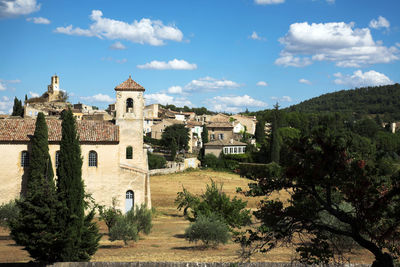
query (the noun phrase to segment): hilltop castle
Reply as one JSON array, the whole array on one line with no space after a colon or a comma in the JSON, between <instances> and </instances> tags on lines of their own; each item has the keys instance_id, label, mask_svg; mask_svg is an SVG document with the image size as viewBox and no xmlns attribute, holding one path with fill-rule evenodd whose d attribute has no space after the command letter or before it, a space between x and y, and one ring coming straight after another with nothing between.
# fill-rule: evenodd
<instances>
[{"instance_id":1,"label":"hilltop castle","mask_svg":"<svg viewBox=\"0 0 400 267\"><path fill-rule=\"evenodd\" d=\"M115 87L116 95L116 102L115 107L116 113L115 124L107 121L77 121L77 126L81 147L81 153L83 160L82 175L86 188L86 192L91 194L97 204L111 206L113 197L117 200L119 209L125 212L137 205L145 204L151 208L150 183L148 172L147 152L143 147L143 117L144 101L143 94L145 89L129 77L126 81ZM0 204L19 197L24 193L29 165L30 141L35 129L35 120L31 118L23 119L6 119L0 120L0 165ZM54 169L57 167L61 136L61 119L46 119L49 135L49 150ZM53 76L47 91L40 99L40 103L58 103L60 99L59 76Z\"/></svg>"}]
</instances>

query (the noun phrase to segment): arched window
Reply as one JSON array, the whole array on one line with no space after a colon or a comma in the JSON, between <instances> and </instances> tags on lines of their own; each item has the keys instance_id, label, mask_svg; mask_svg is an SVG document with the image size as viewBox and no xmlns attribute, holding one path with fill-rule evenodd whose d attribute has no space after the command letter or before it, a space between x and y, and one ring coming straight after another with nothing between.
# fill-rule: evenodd
<instances>
[{"instance_id":1,"label":"arched window","mask_svg":"<svg viewBox=\"0 0 400 267\"><path fill-rule=\"evenodd\" d=\"M58 151L60 150L56 151L55 156L55 167L58 168L59 162L59 157L60 151Z\"/></svg>"},{"instance_id":2,"label":"arched window","mask_svg":"<svg viewBox=\"0 0 400 267\"><path fill-rule=\"evenodd\" d=\"M29 155L28 151L22 151L21 154L21 167L29 167Z\"/></svg>"},{"instance_id":3,"label":"arched window","mask_svg":"<svg viewBox=\"0 0 400 267\"><path fill-rule=\"evenodd\" d=\"M132 159L133 157L133 151L132 146L128 146L126 149L126 159Z\"/></svg>"},{"instance_id":4,"label":"arched window","mask_svg":"<svg viewBox=\"0 0 400 267\"><path fill-rule=\"evenodd\" d=\"M134 204L134 192L132 190L128 190L126 193L126 203L125 201L126 212L130 211L132 208Z\"/></svg>"},{"instance_id":5,"label":"arched window","mask_svg":"<svg viewBox=\"0 0 400 267\"><path fill-rule=\"evenodd\" d=\"M132 98L128 98L126 101L126 112L132 113L133 111L133 100Z\"/></svg>"},{"instance_id":6,"label":"arched window","mask_svg":"<svg viewBox=\"0 0 400 267\"><path fill-rule=\"evenodd\" d=\"M90 151L89 154L89 167L97 167L97 152L93 151Z\"/></svg>"}]
</instances>

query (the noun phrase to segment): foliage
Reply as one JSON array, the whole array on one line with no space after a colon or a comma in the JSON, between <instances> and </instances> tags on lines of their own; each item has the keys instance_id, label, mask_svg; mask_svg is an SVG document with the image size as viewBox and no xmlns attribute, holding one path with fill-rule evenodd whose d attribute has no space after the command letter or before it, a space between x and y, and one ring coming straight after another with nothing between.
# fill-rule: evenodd
<instances>
[{"instance_id":1,"label":"foliage","mask_svg":"<svg viewBox=\"0 0 400 267\"><path fill-rule=\"evenodd\" d=\"M173 138L171 141L170 145L169 143L170 153L171 161L174 161L176 157L177 151L177 147L178 147L175 139Z\"/></svg>"},{"instance_id":2,"label":"foliage","mask_svg":"<svg viewBox=\"0 0 400 267\"><path fill-rule=\"evenodd\" d=\"M62 136L60 144L59 164L57 170L57 191L58 199L61 204L61 206L57 213L58 224L62 232L62 238L64 241L63 247L60 248L59 255L62 261L87 261L97 248L100 237L97 227L88 220L93 216L93 211L85 216L84 185L82 178L82 162L80 145L73 115L70 109L63 114L62 129ZM88 244L87 241L93 241L93 244ZM83 236L85 236L86 240L82 240Z\"/></svg>"},{"instance_id":3,"label":"foliage","mask_svg":"<svg viewBox=\"0 0 400 267\"><path fill-rule=\"evenodd\" d=\"M54 248L63 244L59 231L57 213L59 206L56 196L56 191L53 176L53 171L48 146L48 130L43 113L39 113L37 117L33 139L32 137L30 167L28 173L26 192L22 199L16 201L16 207L19 211L18 215L15 219L10 221L11 236L18 245L24 246L32 258L39 261L56 261L60 260L59 255L54 252Z\"/></svg>"},{"instance_id":4,"label":"foliage","mask_svg":"<svg viewBox=\"0 0 400 267\"><path fill-rule=\"evenodd\" d=\"M164 147L171 148L171 144L173 139L174 140L177 146L178 150L183 150L181 149L187 150L188 148L189 136L189 129L184 126L186 125L180 124L174 124L170 126L167 126L162 134L162 143Z\"/></svg>"},{"instance_id":5,"label":"foliage","mask_svg":"<svg viewBox=\"0 0 400 267\"><path fill-rule=\"evenodd\" d=\"M208 110L204 107L197 108L193 107L194 108L189 108L188 106L180 107L176 107L175 105L169 104L166 105L159 105L162 107L166 109L169 109L173 111L181 112L195 112L196 115L212 115L216 113L211 111Z\"/></svg>"},{"instance_id":6,"label":"foliage","mask_svg":"<svg viewBox=\"0 0 400 267\"><path fill-rule=\"evenodd\" d=\"M149 169L158 169L165 168L166 164L166 159L162 156L158 155L148 152L148 161Z\"/></svg>"},{"instance_id":7,"label":"foliage","mask_svg":"<svg viewBox=\"0 0 400 267\"><path fill-rule=\"evenodd\" d=\"M148 209L146 205L142 204L139 208L137 205L135 209L131 209L126 215L126 216L131 223L137 226L137 228L138 232L142 232L147 235L151 232L152 224L152 210Z\"/></svg>"},{"instance_id":8,"label":"foliage","mask_svg":"<svg viewBox=\"0 0 400 267\"><path fill-rule=\"evenodd\" d=\"M206 216L201 214L197 217L195 222L190 224L190 226L185 230L185 234L186 238L189 242L195 242L202 241L205 247L217 247L221 243L226 244L230 238L229 227L222 221L218 215L213 213Z\"/></svg>"},{"instance_id":9,"label":"foliage","mask_svg":"<svg viewBox=\"0 0 400 267\"><path fill-rule=\"evenodd\" d=\"M204 123L202 132L201 134L202 146L199 153L199 160L201 160L202 161L205 155L205 147L204 145L209 142L208 137L208 130L205 124Z\"/></svg>"},{"instance_id":10,"label":"foliage","mask_svg":"<svg viewBox=\"0 0 400 267\"><path fill-rule=\"evenodd\" d=\"M15 201L13 200L7 203L4 203L0 205L0 226L3 227L9 227L9 222L14 220L18 218L19 212L18 206L17 206Z\"/></svg>"},{"instance_id":11,"label":"foliage","mask_svg":"<svg viewBox=\"0 0 400 267\"><path fill-rule=\"evenodd\" d=\"M275 106L274 104L274 109L272 125L271 134L270 144L271 150L271 161L279 164L280 158L280 139L278 130L280 126L279 125L279 106L277 102Z\"/></svg>"},{"instance_id":12,"label":"foliage","mask_svg":"<svg viewBox=\"0 0 400 267\"><path fill-rule=\"evenodd\" d=\"M265 137L266 139L265 132L265 121L261 119L262 120L258 120L256 124L255 134L256 142L259 144L261 144L265 142Z\"/></svg>"},{"instance_id":13,"label":"foliage","mask_svg":"<svg viewBox=\"0 0 400 267\"><path fill-rule=\"evenodd\" d=\"M123 214L121 212L120 210L116 208L117 203L117 199L114 197L112 200L112 205L111 207L99 206L99 210L100 220L103 220L107 227L109 233L110 231L110 230L115 224L119 216Z\"/></svg>"},{"instance_id":14,"label":"foliage","mask_svg":"<svg viewBox=\"0 0 400 267\"><path fill-rule=\"evenodd\" d=\"M344 131L323 126L312 131L311 135L305 135L291 146L291 159L282 167L274 163L258 167L258 169L241 171L256 182L249 185L250 189L246 194L250 196L263 196L268 197L274 192L285 190L291 194L290 200L284 203L280 200L263 200L254 215L260 221L260 226L253 230L248 230L248 238L240 239L241 243L246 245L256 242L262 242L261 251L266 252L280 244L292 242L294 236L300 236L300 240L308 240L301 243L297 250L300 254L301 260L306 263L326 263L335 255L341 254L343 250L337 242L344 239L351 241L373 253L376 259L373 266L393 266L392 257L398 257L400 253L400 193L399 172L394 172L382 174L378 165L379 160L376 155L370 155L369 159L362 158L353 145L351 136Z\"/></svg>"},{"instance_id":15,"label":"foliage","mask_svg":"<svg viewBox=\"0 0 400 267\"><path fill-rule=\"evenodd\" d=\"M218 158L213 154L206 154L203 159L202 164L202 166L210 168L216 168L218 163Z\"/></svg>"},{"instance_id":16,"label":"foliage","mask_svg":"<svg viewBox=\"0 0 400 267\"><path fill-rule=\"evenodd\" d=\"M157 146L161 146L162 144L161 140L149 137L150 136L145 136L143 137L144 139L144 143L152 144L153 145Z\"/></svg>"},{"instance_id":17,"label":"foliage","mask_svg":"<svg viewBox=\"0 0 400 267\"><path fill-rule=\"evenodd\" d=\"M132 240L137 241L138 239L138 231L137 226L130 221L126 216L119 216L114 226L110 229L109 236L110 241L121 240L123 240L125 245L128 245L128 241Z\"/></svg>"},{"instance_id":18,"label":"foliage","mask_svg":"<svg viewBox=\"0 0 400 267\"><path fill-rule=\"evenodd\" d=\"M222 189L222 184L218 189L218 185L211 179L211 185L206 185L206 190L201 196L195 196L188 192L184 187L182 192L178 192L175 202L178 206L178 211L185 207L187 218L191 221L195 221L199 215L210 216L214 213L219 216L221 220L233 228L238 228L250 224L250 211L245 209L247 204L247 203L235 197L231 200Z\"/></svg>"},{"instance_id":19,"label":"foliage","mask_svg":"<svg viewBox=\"0 0 400 267\"><path fill-rule=\"evenodd\" d=\"M22 101L20 100L16 97L14 99L14 103L13 107L12 116L18 116L23 117L24 113L23 104L22 106Z\"/></svg>"}]
</instances>

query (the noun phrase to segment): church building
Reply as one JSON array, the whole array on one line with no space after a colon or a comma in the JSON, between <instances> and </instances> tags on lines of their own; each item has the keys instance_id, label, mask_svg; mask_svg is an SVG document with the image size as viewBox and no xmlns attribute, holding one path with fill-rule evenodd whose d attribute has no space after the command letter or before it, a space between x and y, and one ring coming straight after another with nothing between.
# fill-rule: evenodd
<instances>
[{"instance_id":1,"label":"church building","mask_svg":"<svg viewBox=\"0 0 400 267\"><path fill-rule=\"evenodd\" d=\"M150 181L148 172L147 151L143 147L143 130L144 88L129 77L126 81L115 87L116 95L116 114L115 123L104 121L77 121L77 130L79 135L81 148L81 155L83 159L82 172L86 193L91 193L97 204L111 206L113 197L117 200L118 208L125 212L137 205L145 204L151 209ZM29 118L20 119L11 118L0 120L0 180L0 205L23 195L26 185L28 171L29 167L30 141L34 133L35 125L35 119ZM53 165L54 173L58 163L58 155L60 147L61 133L61 119L48 119L46 121L48 126L49 144L49 151ZM58 80L54 80L54 84L58 84Z\"/></svg>"}]
</instances>

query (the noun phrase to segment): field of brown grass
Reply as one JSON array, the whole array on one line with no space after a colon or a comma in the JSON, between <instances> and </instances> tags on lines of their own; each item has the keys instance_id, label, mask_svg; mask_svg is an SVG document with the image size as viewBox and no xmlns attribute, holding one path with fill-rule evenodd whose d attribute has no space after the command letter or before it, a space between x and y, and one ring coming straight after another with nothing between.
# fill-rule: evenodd
<instances>
[{"instance_id":1,"label":"field of brown grass","mask_svg":"<svg viewBox=\"0 0 400 267\"><path fill-rule=\"evenodd\" d=\"M153 221L154 226L150 235L142 235L138 242L132 242L125 246L122 241L109 242L104 222L99 222L100 229L103 234L98 252L93 256L92 261L184 261L207 262L239 262L238 254L240 247L236 244L231 242L216 249L202 250L194 244L186 241L183 237L184 230L189 224L175 207L174 202L177 192L181 191L183 186L193 193L198 194L204 192L206 184L210 183L210 179L223 184L223 190L231 196L245 197L235 193L237 187L247 188L249 181L235 174L211 171L193 171L174 174L151 177L152 206L158 211ZM26 262L31 260L26 252L9 238L8 230L0 228L0 262ZM252 257L252 261L270 261L275 262L290 261L296 256L293 248L283 247L272 250L269 254L258 254ZM372 255L367 252L362 251L351 256L352 262L367 263L372 263ZM247 198L249 208L255 209L259 199ZM273 196L273 198L287 198L288 194L284 192Z\"/></svg>"}]
</instances>

